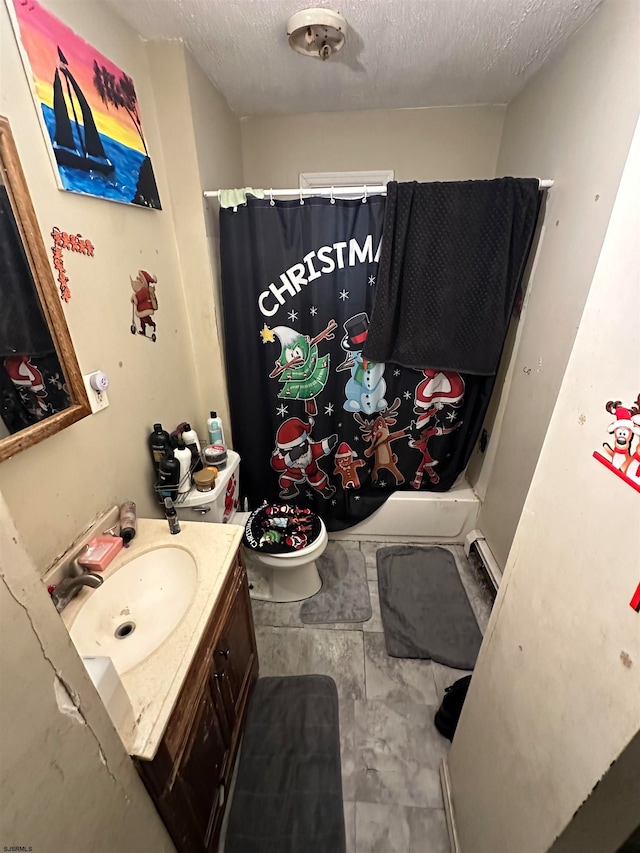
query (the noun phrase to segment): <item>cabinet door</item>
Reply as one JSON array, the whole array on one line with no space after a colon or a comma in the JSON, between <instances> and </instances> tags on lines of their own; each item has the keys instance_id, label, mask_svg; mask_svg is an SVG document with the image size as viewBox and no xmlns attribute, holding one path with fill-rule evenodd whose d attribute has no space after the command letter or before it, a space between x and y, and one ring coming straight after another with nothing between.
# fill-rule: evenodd
<instances>
[{"instance_id":1,"label":"cabinet door","mask_svg":"<svg viewBox=\"0 0 640 853\"><path fill-rule=\"evenodd\" d=\"M214 657L213 666L221 686L232 728L234 728L249 682L255 669L257 656L254 629L246 576L244 574L217 645L213 652Z\"/></svg>"},{"instance_id":2,"label":"cabinet door","mask_svg":"<svg viewBox=\"0 0 640 853\"><path fill-rule=\"evenodd\" d=\"M223 806L224 794L222 774L226 759L227 747L224 741L217 717L212 697L207 685L203 692L188 743L181 761L176 780L189 803L198 838L202 838L202 850L208 847L210 835L218 807Z\"/></svg>"}]
</instances>

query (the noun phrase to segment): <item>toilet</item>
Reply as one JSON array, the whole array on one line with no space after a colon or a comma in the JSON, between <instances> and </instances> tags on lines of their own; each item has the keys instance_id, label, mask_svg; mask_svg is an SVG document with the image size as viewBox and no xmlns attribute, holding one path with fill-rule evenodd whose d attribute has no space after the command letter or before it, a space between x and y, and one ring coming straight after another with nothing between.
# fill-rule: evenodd
<instances>
[{"instance_id":1,"label":"toilet","mask_svg":"<svg viewBox=\"0 0 640 853\"><path fill-rule=\"evenodd\" d=\"M301 601L314 595L321 589L322 583L316 563L327 547L328 535L323 521L315 516L319 524L319 533L310 544L301 549L284 553L262 553L243 545L242 548L250 583L250 593L252 598L277 602ZM227 466L219 472L214 489L209 492L199 492L193 487L183 499L178 498L176 506L179 519L185 521L201 521L215 523L232 523L245 527L252 513L239 511L239 486L238 469L240 456L230 449L227 455Z\"/></svg>"}]
</instances>

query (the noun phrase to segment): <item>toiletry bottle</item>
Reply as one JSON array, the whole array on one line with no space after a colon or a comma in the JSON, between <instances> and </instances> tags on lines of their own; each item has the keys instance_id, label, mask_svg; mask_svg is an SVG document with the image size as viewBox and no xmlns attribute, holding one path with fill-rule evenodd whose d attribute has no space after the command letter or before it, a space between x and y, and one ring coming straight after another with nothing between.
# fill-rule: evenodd
<instances>
[{"instance_id":1,"label":"toiletry bottle","mask_svg":"<svg viewBox=\"0 0 640 853\"><path fill-rule=\"evenodd\" d=\"M165 497L169 497L173 499L177 495L180 478L180 462L176 459L172 447L165 448L165 453L160 462L158 474L157 489L158 487L161 503Z\"/></svg>"},{"instance_id":2,"label":"toiletry bottle","mask_svg":"<svg viewBox=\"0 0 640 853\"><path fill-rule=\"evenodd\" d=\"M148 440L152 458L156 471L158 470L160 462L163 457L165 449L170 446L170 436L168 432L162 428L160 423L153 424L153 431L150 435Z\"/></svg>"},{"instance_id":3,"label":"toiletry bottle","mask_svg":"<svg viewBox=\"0 0 640 853\"><path fill-rule=\"evenodd\" d=\"M127 547L136 534L136 504L132 501L125 501L120 507L119 523L120 525L120 535L123 540L125 547Z\"/></svg>"},{"instance_id":4,"label":"toiletry bottle","mask_svg":"<svg viewBox=\"0 0 640 853\"><path fill-rule=\"evenodd\" d=\"M192 461L192 454L183 441L179 440L174 453L175 458L179 461L180 469L178 492L180 494L187 493L191 487L191 477L190 473Z\"/></svg>"},{"instance_id":5,"label":"toiletry bottle","mask_svg":"<svg viewBox=\"0 0 640 853\"><path fill-rule=\"evenodd\" d=\"M197 471L202 469L203 465L201 457L201 446L196 432L192 428L190 424L186 422L182 435L182 439L192 455L192 471Z\"/></svg>"},{"instance_id":6,"label":"toiletry bottle","mask_svg":"<svg viewBox=\"0 0 640 853\"><path fill-rule=\"evenodd\" d=\"M217 415L217 411L211 411L210 416L207 420L207 425L209 437L209 445L224 445L224 434L221 420Z\"/></svg>"},{"instance_id":7,"label":"toiletry bottle","mask_svg":"<svg viewBox=\"0 0 640 853\"><path fill-rule=\"evenodd\" d=\"M164 499L165 515L169 525L170 534L177 534L181 531L176 509L171 498L167 497Z\"/></svg>"}]
</instances>

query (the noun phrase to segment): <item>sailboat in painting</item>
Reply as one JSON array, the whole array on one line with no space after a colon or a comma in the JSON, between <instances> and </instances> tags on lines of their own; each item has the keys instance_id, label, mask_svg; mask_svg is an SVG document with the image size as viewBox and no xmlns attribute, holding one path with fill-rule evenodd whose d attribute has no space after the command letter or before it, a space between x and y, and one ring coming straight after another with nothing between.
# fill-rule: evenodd
<instances>
[{"instance_id":1,"label":"sailboat in painting","mask_svg":"<svg viewBox=\"0 0 640 853\"><path fill-rule=\"evenodd\" d=\"M109 178L115 173L115 167L106 156L91 109L87 100L70 70L63 52L57 47L60 65L55 70L53 85L53 105L55 120L55 133L53 141L53 148L58 165L89 172L96 171ZM81 111L81 122L78 117L74 95ZM69 107L73 116L73 122L69 114Z\"/></svg>"}]
</instances>

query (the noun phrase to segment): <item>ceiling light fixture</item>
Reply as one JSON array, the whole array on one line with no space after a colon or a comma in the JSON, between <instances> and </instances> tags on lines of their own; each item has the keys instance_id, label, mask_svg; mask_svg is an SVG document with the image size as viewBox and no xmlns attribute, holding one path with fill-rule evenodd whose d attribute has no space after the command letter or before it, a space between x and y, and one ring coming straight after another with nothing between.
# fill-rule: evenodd
<instances>
[{"instance_id":1,"label":"ceiling light fixture","mask_svg":"<svg viewBox=\"0 0 640 853\"><path fill-rule=\"evenodd\" d=\"M344 45L348 27L345 17L336 12L321 8L311 8L296 13L289 18L287 25L287 32L291 48L299 54L318 58L326 60L339 51Z\"/></svg>"}]
</instances>

